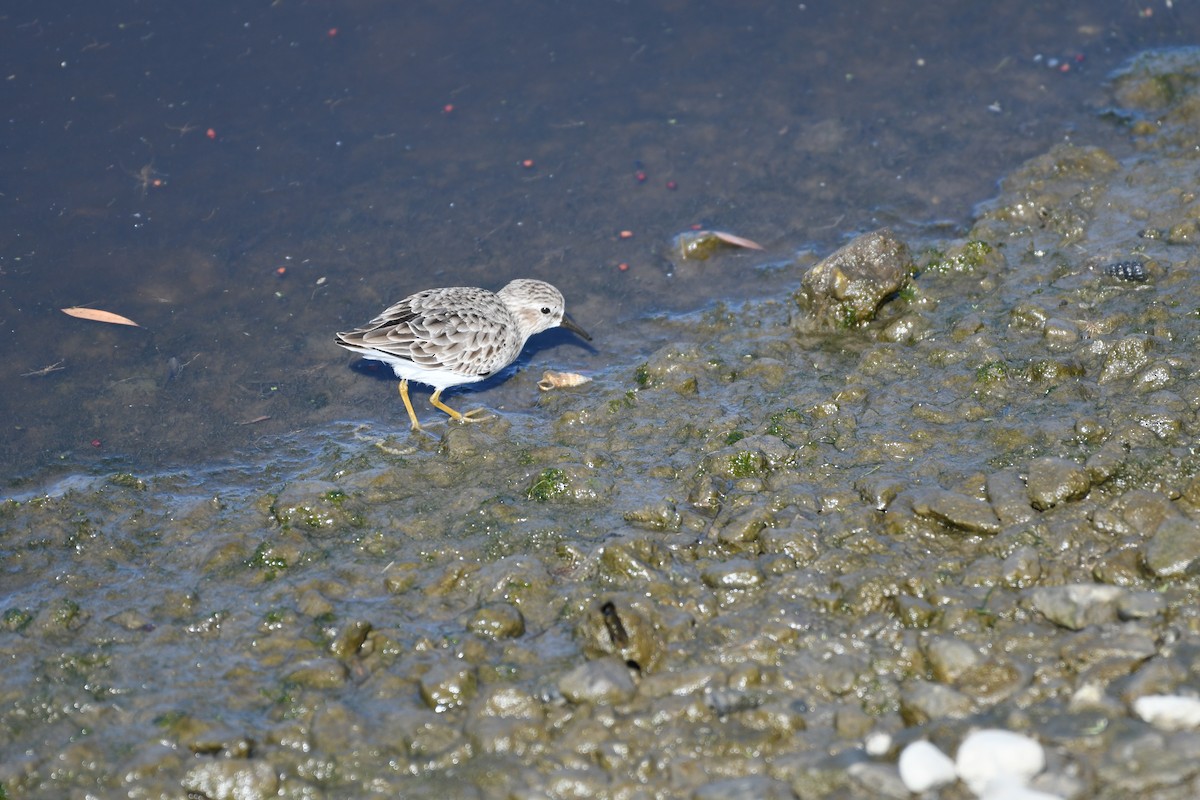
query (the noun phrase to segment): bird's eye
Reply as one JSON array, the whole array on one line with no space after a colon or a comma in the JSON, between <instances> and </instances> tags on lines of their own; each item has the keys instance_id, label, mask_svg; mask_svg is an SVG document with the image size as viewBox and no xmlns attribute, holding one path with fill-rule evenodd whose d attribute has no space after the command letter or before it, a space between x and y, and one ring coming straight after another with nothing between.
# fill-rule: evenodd
<instances>
[{"instance_id":1,"label":"bird's eye","mask_svg":"<svg viewBox=\"0 0 1200 800\"><path fill-rule=\"evenodd\" d=\"M542 307L541 309L541 313L545 315L549 315L551 313L551 309L548 307Z\"/></svg>"}]
</instances>

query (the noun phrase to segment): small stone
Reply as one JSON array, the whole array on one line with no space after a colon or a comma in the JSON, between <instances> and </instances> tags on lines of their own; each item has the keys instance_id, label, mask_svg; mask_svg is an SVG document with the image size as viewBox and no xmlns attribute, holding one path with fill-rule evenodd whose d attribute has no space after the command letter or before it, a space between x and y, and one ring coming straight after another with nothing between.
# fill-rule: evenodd
<instances>
[{"instance_id":1,"label":"small stone","mask_svg":"<svg viewBox=\"0 0 1200 800\"><path fill-rule=\"evenodd\" d=\"M279 787L279 779L274 769L266 761L245 759L221 759L206 761L191 768L182 780L183 789L190 793L197 793L212 800L263 800L276 795Z\"/></svg>"},{"instance_id":2,"label":"small stone","mask_svg":"<svg viewBox=\"0 0 1200 800\"><path fill-rule=\"evenodd\" d=\"M952 783L957 779L957 775L954 762L933 744L925 740L920 740L910 744L901 752L898 763L900 777L909 792L920 794Z\"/></svg>"},{"instance_id":3,"label":"small stone","mask_svg":"<svg viewBox=\"0 0 1200 800\"><path fill-rule=\"evenodd\" d=\"M624 702L632 698L636 690L629 668L620 660L613 658L603 658L584 663L562 676L558 682L559 691L570 702L578 704L587 703L597 705L609 705Z\"/></svg>"},{"instance_id":4,"label":"small stone","mask_svg":"<svg viewBox=\"0 0 1200 800\"><path fill-rule=\"evenodd\" d=\"M442 711L461 706L475 696L477 684L474 668L464 663L453 661L437 663L419 678L420 693L427 706L436 711Z\"/></svg>"},{"instance_id":5,"label":"small stone","mask_svg":"<svg viewBox=\"0 0 1200 800\"><path fill-rule=\"evenodd\" d=\"M905 722L910 725L924 724L933 720L954 719L963 719L971 713L972 705L970 698L947 686L918 680L913 682L901 692L900 713Z\"/></svg>"},{"instance_id":6,"label":"small stone","mask_svg":"<svg viewBox=\"0 0 1200 800\"><path fill-rule=\"evenodd\" d=\"M780 781L764 776L748 776L714 781L698 788L692 795L692 800L777 800L793 800L796 796L788 785Z\"/></svg>"},{"instance_id":7,"label":"small stone","mask_svg":"<svg viewBox=\"0 0 1200 800\"><path fill-rule=\"evenodd\" d=\"M1133 710L1142 720L1162 730L1171 731L1193 730L1200 727L1200 698L1178 695L1146 695L1133 701Z\"/></svg>"},{"instance_id":8,"label":"small stone","mask_svg":"<svg viewBox=\"0 0 1200 800\"><path fill-rule=\"evenodd\" d=\"M931 517L954 527L971 533L994 534L999 532L1001 528L999 520L989 504L983 500L947 490L934 489L915 495L912 500L912 506L915 513L920 516Z\"/></svg>"},{"instance_id":9,"label":"small stone","mask_svg":"<svg viewBox=\"0 0 1200 800\"><path fill-rule=\"evenodd\" d=\"M719 527L717 534L718 541L726 545L736 546L754 542L765 527L771 523L773 517L766 508L752 507L733 513Z\"/></svg>"},{"instance_id":10,"label":"small stone","mask_svg":"<svg viewBox=\"0 0 1200 800\"><path fill-rule=\"evenodd\" d=\"M934 677L941 683L952 683L961 675L982 661L980 654L971 646L959 639L945 637L936 639L930 643L926 649L926 658L930 665Z\"/></svg>"},{"instance_id":11,"label":"small stone","mask_svg":"<svg viewBox=\"0 0 1200 800\"><path fill-rule=\"evenodd\" d=\"M1147 619L1157 616L1163 612L1166 606L1166 601L1162 594L1152 591L1131 592L1117 600L1117 609L1119 618L1123 620Z\"/></svg>"},{"instance_id":12,"label":"small stone","mask_svg":"<svg viewBox=\"0 0 1200 800\"><path fill-rule=\"evenodd\" d=\"M847 773L862 790L864 795L881 800L908 800L910 795L899 776L897 771L892 765L866 761L856 761L848 766Z\"/></svg>"},{"instance_id":13,"label":"small stone","mask_svg":"<svg viewBox=\"0 0 1200 800\"><path fill-rule=\"evenodd\" d=\"M1055 624L1071 630L1079 630L1089 625L1106 623L1116 619L1116 603L1126 592L1124 588L1099 584L1074 584L1065 586L1041 587L1030 590L1027 596L1033 608Z\"/></svg>"},{"instance_id":14,"label":"small stone","mask_svg":"<svg viewBox=\"0 0 1200 800\"><path fill-rule=\"evenodd\" d=\"M796 796L792 790L786 783L764 776L747 776L713 781L695 790L692 795L692 800L793 800Z\"/></svg>"},{"instance_id":15,"label":"small stone","mask_svg":"<svg viewBox=\"0 0 1200 800\"><path fill-rule=\"evenodd\" d=\"M1088 494L1091 486L1091 482L1085 469L1076 463L1063 459L1051 457L1037 458L1030 465L1027 480L1027 489L1030 505L1039 510L1045 510L1061 503L1080 499Z\"/></svg>"},{"instance_id":16,"label":"small stone","mask_svg":"<svg viewBox=\"0 0 1200 800\"><path fill-rule=\"evenodd\" d=\"M1011 468L987 475L985 484L987 495L995 514L1003 525L1007 526L1027 522L1034 517L1025 485L1015 468Z\"/></svg>"},{"instance_id":17,"label":"small stone","mask_svg":"<svg viewBox=\"0 0 1200 800\"><path fill-rule=\"evenodd\" d=\"M345 682L348 676L347 667L341 661L331 658L321 658L304 661L300 663L285 676L287 681L302 687L312 689L332 689L341 687Z\"/></svg>"},{"instance_id":18,"label":"small stone","mask_svg":"<svg viewBox=\"0 0 1200 800\"><path fill-rule=\"evenodd\" d=\"M888 230L884 229L860 236L817 264L803 276L800 289L795 293L796 303L822 326L847 327L872 319L885 300L894 295L908 284L913 266L907 246Z\"/></svg>"},{"instance_id":19,"label":"small stone","mask_svg":"<svg viewBox=\"0 0 1200 800\"><path fill-rule=\"evenodd\" d=\"M707 586L717 589L725 589L744 590L756 588L762 584L765 579L764 575L760 568L754 563L744 559L732 559L725 562L711 566L701 571L701 579Z\"/></svg>"},{"instance_id":20,"label":"small stone","mask_svg":"<svg viewBox=\"0 0 1200 800\"><path fill-rule=\"evenodd\" d=\"M499 602L484 605L473 614L467 624L468 629L481 636L495 640L518 638L525 633L525 620L520 610L510 603Z\"/></svg>"},{"instance_id":21,"label":"small stone","mask_svg":"<svg viewBox=\"0 0 1200 800\"><path fill-rule=\"evenodd\" d=\"M1041 791L1014 780L999 778L989 783L984 793L979 796L979 800L1064 800L1060 795Z\"/></svg>"},{"instance_id":22,"label":"small stone","mask_svg":"<svg viewBox=\"0 0 1200 800\"><path fill-rule=\"evenodd\" d=\"M1015 588L1023 588L1035 584L1042 573L1040 558L1036 550L1031 547L1023 546L1014 551L1003 560L1002 567L1002 579L1007 586Z\"/></svg>"},{"instance_id":23,"label":"small stone","mask_svg":"<svg viewBox=\"0 0 1200 800\"><path fill-rule=\"evenodd\" d=\"M1045 753L1041 744L1032 738L1010 731L997 729L973 730L960 745L955 760L958 777L977 795L982 795L994 781L1009 782L1024 785L1045 768Z\"/></svg>"},{"instance_id":24,"label":"small stone","mask_svg":"<svg viewBox=\"0 0 1200 800\"><path fill-rule=\"evenodd\" d=\"M1157 577L1175 577L1185 575L1191 566L1200 558L1200 524L1188 518L1180 517L1173 517L1165 520L1159 525L1153 536L1142 550L1142 560L1146 567Z\"/></svg>"}]
</instances>

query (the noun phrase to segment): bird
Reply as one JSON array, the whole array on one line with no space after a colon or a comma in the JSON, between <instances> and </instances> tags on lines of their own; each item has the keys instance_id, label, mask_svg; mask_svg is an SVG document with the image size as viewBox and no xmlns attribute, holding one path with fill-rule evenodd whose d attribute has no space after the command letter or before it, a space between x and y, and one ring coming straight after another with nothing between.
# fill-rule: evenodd
<instances>
[{"instance_id":1,"label":"bird","mask_svg":"<svg viewBox=\"0 0 1200 800\"><path fill-rule=\"evenodd\" d=\"M515 279L496 292L474 287L449 287L428 289L411 295L388 307L364 326L335 335L336 344L359 355L388 364L399 379L399 392L414 431L422 430L408 394L409 380L434 387L430 403L458 422L476 421L483 408L460 414L439 399L445 388L482 381L513 363L531 335L560 326L591 342L592 337L566 314L564 297L556 287L540 280Z\"/></svg>"}]
</instances>

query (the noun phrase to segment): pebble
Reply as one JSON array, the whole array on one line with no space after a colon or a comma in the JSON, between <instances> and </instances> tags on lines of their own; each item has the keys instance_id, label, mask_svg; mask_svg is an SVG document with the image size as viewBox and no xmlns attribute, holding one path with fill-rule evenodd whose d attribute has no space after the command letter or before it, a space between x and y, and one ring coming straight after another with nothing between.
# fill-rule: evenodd
<instances>
[{"instance_id":1,"label":"pebble","mask_svg":"<svg viewBox=\"0 0 1200 800\"><path fill-rule=\"evenodd\" d=\"M421 697L429 708L439 712L461 706L475 696L477 684L474 668L463 662L443 662L434 665L422 675L419 682Z\"/></svg>"},{"instance_id":2,"label":"pebble","mask_svg":"<svg viewBox=\"0 0 1200 800\"><path fill-rule=\"evenodd\" d=\"M1179 731L1200 728L1200 698L1178 695L1146 695L1133 701L1133 711L1143 720L1160 729L1168 731Z\"/></svg>"},{"instance_id":3,"label":"pebble","mask_svg":"<svg viewBox=\"0 0 1200 800\"><path fill-rule=\"evenodd\" d=\"M1047 793L1030 787L1019 781L1008 779L997 779L989 784L985 791L979 796L979 800L1063 800L1059 795Z\"/></svg>"},{"instance_id":4,"label":"pebble","mask_svg":"<svg viewBox=\"0 0 1200 800\"><path fill-rule=\"evenodd\" d=\"M1180 517L1173 517L1163 521L1142 551L1142 560L1146 567L1157 577L1176 577L1185 574L1191 565L1200 559L1200 525L1191 519Z\"/></svg>"},{"instance_id":5,"label":"pebble","mask_svg":"<svg viewBox=\"0 0 1200 800\"><path fill-rule=\"evenodd\" d=\"M1032 738L1010 731L998 729L973 730L960 745L955 760L958 777L978 796L983 797L992 783L999 781L996 787L1005 787L1010 783L1025 784L1045 768L1045 753L1041 744ZM987 795L997 798L1010 796L1005 794Z\"/></svg>"},{"instance_id":6,"label":"pebble","mask_svg":"<svg viewBox=\"0 0 1200 800\"><path fill-rule=\"evenodd\" d=\"M1080 499L1089 493L1091 482L1084 467L1065 459L1050 457L1044 457L1033 460L1030 464L1026 482L1029 501L1034 508L1044 511L1061 503Z\"/></svg>"},{"instance_id":7,"label":"pebble","mask_svg":"<svg viewBox=\"0 0 1200 800\"><path fill-rule=\"evenodd\" d=\"M963 494L945 490L936 489L917 494L913 497L912 508L917 515L937 519L951 526L970 533L991 534L998 533L1001 528L1000 523L991 506L986 501Z\"/></svg>"},{"instance_id":8,"label":"pebble","mask_svg":"<svg viewBox=\"0 0 1200 800\"><path fill-rule=\"evenodd\" d=\"M942 683L951 683L968 670L981 662L982 658L976 649L960 639L949 637L938 637L927 645L925 655L935 679Z\"/></svg>"},{"instance_id":9,"label":"pebble","mask_svg":"<svg viewBox=\"0 0 1200 800\"><path fill-rule=\"evenodd\" d=\"M597 705L609 705L624 702L632 698L636 690L629 668L621 661L615 658L602 658L584 663L565 674L558 680L558 689L567 700L575 704L587 703Z\"/></svg>"},{"instance_id":10,"label":"pebble","mask_svg":"<svg viewBox=\"0 0 1200 800\"><path fill-rule=\"evenodd\" d=\"M732 559L721 563L715 564L702 570L700 576L705 585L715 589L725 589L744 590L756 588L762 584L765 578L761 569L751 561L744 559Z\"/></svg>"},{"instance_id":11,"label":"pebble","mask_svg":"<svg viewBox=\"0 0 1200 800\"><path fill-rule=\"evenodd\" d=\"M1127 593L1124 588L1100 584L1075 584L1064 586L1041 587L1030 590L1026 595L1034 609L1059 626L1073 630L1080 630L1088 625L1099 624L1115 620L1117 616L1117 602Z\"/></svg>"},{"instance_id":12,"label":"pebble","mask_svg":"<svg viewBox=\"0 0 1200 800\"><path fill-rule=\"evenodd\" d=\"M182 786L189 794L195 793L213 800L262 800L276 795L279 785L279 779L274 769L266 761L241 759L223 759L204 762L190 769L182 781Z\"/></svg>"},{"instance_id":13,"label":"pebble","mask_svg":"<svg viewBox=\"0 0 1200 800\"><path fill-rule=\"evenodd\" d=\"M748 776L714 781L698 788L692 795L692 800L791 800L797 796L788 785L780 781L764 776Z\"/></svg>"},{"instance_id":14,"label":"pebble","mask_svg":"<svg viewBox=\"0 0 1200 800\"><path fill-rule=\"evenodd\" d=\"M898 764L900 777L907 789L913 793L922 793L952 783L958 778L954 762L938 748L927 740L919 740L908 745L901 753Z\"/></svg>"},{"instance_id":15,"label":"pebble","mask_svg":"<svg viewBox=\"0 0 1200 800\"><path fill-rule=\"evenodd\" d=\"M969 715L972 709L972 702L967 696L947 686L921 681L913 681L901 694L900 716L910 725L927 723L933 720L962 719Z\"/></svg>"},{"instance_id":16,"label":"pebble","mask_svg":"<svg viewBox=\"0 0 1200 800\"><path fill-rule=\"evenodd\" d=\"M1015 468L1009 468L988 475L985 482L986 492L995 514L1003 526L1021 524L1032 519L1034 515L1025 486Z\"/></svg>"}]
</instances>

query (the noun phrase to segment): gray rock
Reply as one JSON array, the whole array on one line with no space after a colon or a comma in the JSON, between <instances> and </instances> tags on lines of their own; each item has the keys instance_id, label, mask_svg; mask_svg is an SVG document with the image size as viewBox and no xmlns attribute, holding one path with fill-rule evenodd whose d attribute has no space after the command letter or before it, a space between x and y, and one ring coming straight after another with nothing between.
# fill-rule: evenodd
<instances>
[{"instance_id":1,"label":"gray rock","mask_svg":"<svg viewBox=\"0 0 1200 800\"><path fill-rule=\"evenodd\" d=\"M795 295L796 303L821 326L848 327L872 319L885 299L906 286L911 276L912 262L907 246L886 228L859 237L818 263L805 274Z\"/></svg>"},{"instance_id":2,"label":"gray rock","mask_svg":"<svg viewBox=\"0 0 1200 800\"><path fill-rule=\"evenodd\" d=\"M271 513L283 529L295 528L312 533L330 533L341 530L361 527L364 521L359 501L346 493L335 484L326 481L312 480L302 480L288 484L271 505Z\"/></svg>"},{"instance_id":3,"label":"gray rock","mask_svg":"<svg viewBox=\"0 0 1200 800\"><path fill-rule=\"evenodd\" d=\"M525 620L519 609L510 603L502 602L485 604L473 613L467 625L468 629L481 636L496 640L517 638L525 633Z\"/></svg>"},{"instance_id":4,"label":"gray rock","mask_svg":"<svg viewBox=\"0 0 1200 800\"><path fill-rule=\"evenodd\" d=\"M604 658L584 663L565 674L558 680L558 689L567 700L577 704L610 705L624 702L632 698L636 690L635 684L629 668L621 661L615 658Z\"/></svg>"},{"instance_id":5,"label":"gray rock","mask_svg":"<svg viewBox=\"0 0 1200 800\"><path fill-rule=\"evenodd\" d=\"M1026 596L1034 609L1059 626L1073 630L1079 630L1089 625L1115 621L1117 614L1117 602L1127 592L1123 588L1098 584L1075 584L1065 586L1041 587L1030 590Z\"/></svg>"},{"instance_id":6,"label":"gray rock","mask_svg":"<svg viewBox=\"0 0 1200 800\"><path fill-rule=\"evenodd\" d=\"M465 663L454 661L437 663L422 675L419 682L421 697L430 708L436 711L440 711L461 706L475 696L477 681L474 668Z\"/></svg>"},{"instance_id":7,"label":"gray rock","mask_svg":"<svg viewBox=\"0 0 1200 800\"><path fill-rule=\"evenodd\" d=\"M1004 560L1001 567L1002 572L1001 576L1006 586L1017 588L1022 588L1033 585L1040 577L1042 573L1040 558L1037 552L1034 548L1026 546L1017 549L1008 555Z\"/></svg>"},{"instance_id":8,"label":"gray rock","mask_svg":"<svg viewBox=\"0 0 1200 800\"><path fill-rule=\"evenodd\" d=\"M1152 538L1142 549L1142 562L1156 577L1171 577L1184 575L1200 558L1200 524L1190 519L1181 517L1173 517L1163 521L1158 527Z\"/></svg>"},{"instance_id":9,"label":"gray rock","mask_svg":"<svg viewBox=\"0 0 1200 800\"><path fill-rule=\"evenodd\" d=\"M762 570L754 563L745 559L731 559L731 560L713 565L702 570L701 579L707 586L720 589L752 589L761 585L765 579Z\"/></svg>"},{"instance_id":10,"label":"gray rock","mask_svg":"<svg viewBox=\"0 0 1200 800\"><path fill-rule=\"evenodd\" d=\"M995 514L1004 526L1027 522L1034 516L1025 484L1014 467L987 475L986 481L986 492Z\"/></svg>"},{"instance_id":11,"label":"gray rock","mask_svg":"<svg viewBox=\"0 0 1200 800\"><path fill-rule=\"evenodd\" d=\"M1043 457L1031 462L1026 483L1029 500L1032 506L1039 510L1045 510L1061 503L1080 499L1088 494L1091 486L1091 481L1085 468L1073 462L1063 459L1051 457Z\"/></svg>"},{"instance_id":12,"label":"gray rock","mask_svg":"<svg viewBox=\"0 0 1200 800\"><path fill-rule=\"evenodd\" d=\"M286 681L309 689L334 689L343 685L348 677L348 669L342 661L332 658L317 658L300 662L286 674Z\"/></svg>"},{"instance_id":13,"label":"gray rock","mask_svg":"<svg viewBox=\"0 0 1200 800\"><path fill-rule=\"evenodd\" d=\"M926 657L936 680L942 683L952 683L962 674L982 661L981 655L971 646L959 639L947 637L939 637L928 644L926 648Z\"/></svg>"},{"instance_id":14,"label":"gray rock","mask_svg":"<svg viewBox=\"0 0 1200 800\"><path fill-rule=\"evenodd\" d=\"M192 767L181 781L185 791L199 793L211 800L260 800L275 796L279 786L279 779L274 769L266 761L246 759L220 759L205 762Z\"/></svg>"},{"instance_id":15,"label":"gray rock","mask_svg":"<svg viewBox=\"0 0 1200 800\"><path fill-rule=\"evenodd\" d=\"M966 717L972 712L972 702L969 697L947 686L918 680L905 687L901 693L900 712L901 716L908 725L921 725L934 720L953 719L961 719Z\"/></svg>"},{"instance_id":16,"label":"gray rock","mask_svg":"<svg viewBox=\"0 0 1200 800\"><path fill-rule=\"evenodd\" d=\"M912 508L917 515L936 519L951 526L971 533L994 534L999 532L1001 528L999 520L987 502L961 493L938 489L917 493L912 499Z\"/></svg>"},{"instance_id":17,"label":"gray rock","mask_svg":"<svg viewBox=\"0 0 1200 800\"><path fill-rule=\"evenodd\" d=\"M780 781L764 776L748 776L714 781L699 788L692 794L693 800L793 800L796 796L791 787Z\"/></svg>"},{"instance_id":18,"label":"gray rock","mask_svg":"<svg viewBox=\"0 0 1200 800\"><path fill-rule=\"evenodd\" d=\"M607 656L615 656L622 662L633 662L644 672L653 672L665 654L664 640L657 621L657 614L653 605L646 599L620 595L615 595L602 602L594 603L580 621L575 630L575 634L585 655L589 658L597 659Z\"/></svg>"}]
</instances>

